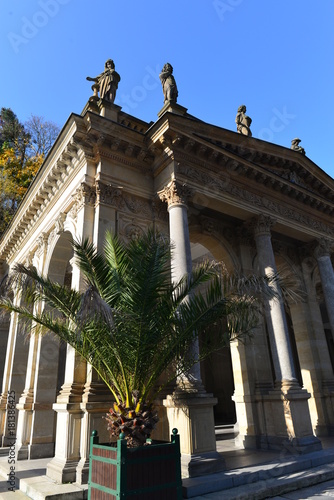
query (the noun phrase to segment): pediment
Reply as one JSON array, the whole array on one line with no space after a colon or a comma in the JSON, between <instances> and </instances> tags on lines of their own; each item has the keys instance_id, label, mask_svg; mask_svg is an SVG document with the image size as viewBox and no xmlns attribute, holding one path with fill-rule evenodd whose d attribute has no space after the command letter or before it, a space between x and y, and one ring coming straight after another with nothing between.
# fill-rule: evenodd
<instances>
[{"instance_id":1,"label":"pediment","mask_svg":"<svg viewBox=\"0 0 334 500\"><path fill-rule=\"evenodd\" d=\"M274 192L298 201L331 215L334 213L334 180L306 156L301 153L282 146L244 135L184 116L168 114L168 127L164 127L163 137L160 142L170 143L168 147L174 150L175 158L188 161L199 167L207 168L219 173L234 174L251 188L270 190Z\"/></svg>"}]
</instances>

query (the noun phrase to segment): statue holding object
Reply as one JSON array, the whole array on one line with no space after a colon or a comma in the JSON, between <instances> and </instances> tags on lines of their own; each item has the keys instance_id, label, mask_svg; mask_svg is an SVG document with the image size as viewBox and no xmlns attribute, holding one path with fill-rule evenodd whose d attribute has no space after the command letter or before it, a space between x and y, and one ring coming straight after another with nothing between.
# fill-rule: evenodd
<instances>
[{"instance_id":1,"label":"statue holding object","mask_svg":"<svg viewBox=\"0 0 334 500\"><path fill-rule=\"evenodd\" d=\"M89 81L96 82L92 87L95 97L99 91L100 95L100 98L108 101L114 103L119 81L120 83L120 76L115 70L115 65L113 60L110 59L106 61L104 70L101 74L94 78L90 77L85 78Z\"/></svg>"}]
</instances>

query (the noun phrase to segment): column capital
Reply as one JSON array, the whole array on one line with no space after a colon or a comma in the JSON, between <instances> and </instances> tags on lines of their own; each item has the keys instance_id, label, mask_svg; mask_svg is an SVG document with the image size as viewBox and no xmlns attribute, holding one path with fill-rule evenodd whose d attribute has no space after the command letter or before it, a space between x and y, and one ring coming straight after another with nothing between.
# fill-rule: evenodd
<instances>
[{"instance_id":1,"label":"column capital","mask_svg":"<svg viewBox=\"0 0 334 500\"><path fill-rule=\"evenodd\" d=\"M175 205L182 205L187 206L188 199L191 194L191 190L185 183L181 183L175 179L172 179L172 181L160 191L157 193L161 201L167 202L169 208Z\"/></svg>"},{"instance_id":2,"label":"column capital","mask_svg":"<svg viewBox=\"0 0 334 500\"><path fill-rule=\"evenodd\" d=\"M255 238L256 236L265 235L271 235L271 229L275 224L277 221L269 216L266 216L262 214L260 214L260 215L251 219L247 224L253 231Z\"/></svg>"},{"instance_id":3,"label":"column capital","mask_svg":"<svg viewBox=\"0 0 334 500\"><path fill-rule=\"evenodd\" d=\"M317 259L321 257L328 256L330 257L333 247L333 242L325 238L321 238L314 242L314 255Z\"/></svg>"}]
</instances>

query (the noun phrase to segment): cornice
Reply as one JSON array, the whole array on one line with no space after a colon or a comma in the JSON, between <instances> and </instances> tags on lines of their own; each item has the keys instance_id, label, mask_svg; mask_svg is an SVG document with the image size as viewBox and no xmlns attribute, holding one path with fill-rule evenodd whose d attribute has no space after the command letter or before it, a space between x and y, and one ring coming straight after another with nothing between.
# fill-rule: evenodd
<instances>
[{"instance_id":1,"label":"cornice","mask_svg":"<svg viewBox=\"0 0 334 500\"><path fill-rule=\"evenodd\" d=\"M228 200L236 206L244 205L253 207L254 213L264 213L287 225L292 225L295 223L302 226L314 235L319 233L334 238L334 229L323 222L307 215L287 205L273 201L267 196L261 196L249 191L238 185L230 178L222 177L198 170L194 168L179 164L177 172L191 186L205 186L205 194L209 195L213 193L217 196L222 197L226 200L228 195Z\"/></svg>"},{"instance_id":2,"label":"cornice","mask_svg":"<svg viewBox=\"0 0 334 500\"><path fill-rule=\"evenodd\" d=\"M279 191L286 199L293 199L322 213L329 215L334 215L334 181L307 158L289 149L253 138L245 137L227 130L212 125L178 116L168 116L168 129L166 120L163 127L155 129L152 137L156 145L163 142L165 136L172 145L172 152L174 160L195 163L203 168L217 171L219 167L225 174L234 176L238 175L248 181L261 185L267 190Z\"/></svg>"}]
</instances>

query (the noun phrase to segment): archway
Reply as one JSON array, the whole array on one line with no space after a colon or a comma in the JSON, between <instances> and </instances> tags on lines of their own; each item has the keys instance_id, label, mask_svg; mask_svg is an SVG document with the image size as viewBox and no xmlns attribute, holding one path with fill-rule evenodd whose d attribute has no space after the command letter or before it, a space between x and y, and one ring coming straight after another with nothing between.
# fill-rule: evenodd
<instances>
[{"instance_id":1,"label":"archway","mask_svg":"<svg viewBox=\"0 0 334 500\"><path fill-rule=\"evenodd\" d=\"M221 425L232 425L236 423L236 413L235 404L232 398L234 393L234 380L230 346L226 346L218 351L214 352L207 358L201 362L201 375L203 384L207 392L212 394L217 399L217 403L214 407L214 417L216 426ZM214 261L222 261L229 270L234 267L233 259L222 245L216 239L204 236L206 235L192 233L192 239L191 248L193 265L205 260Z\"/></svg>"}]
</instances>

